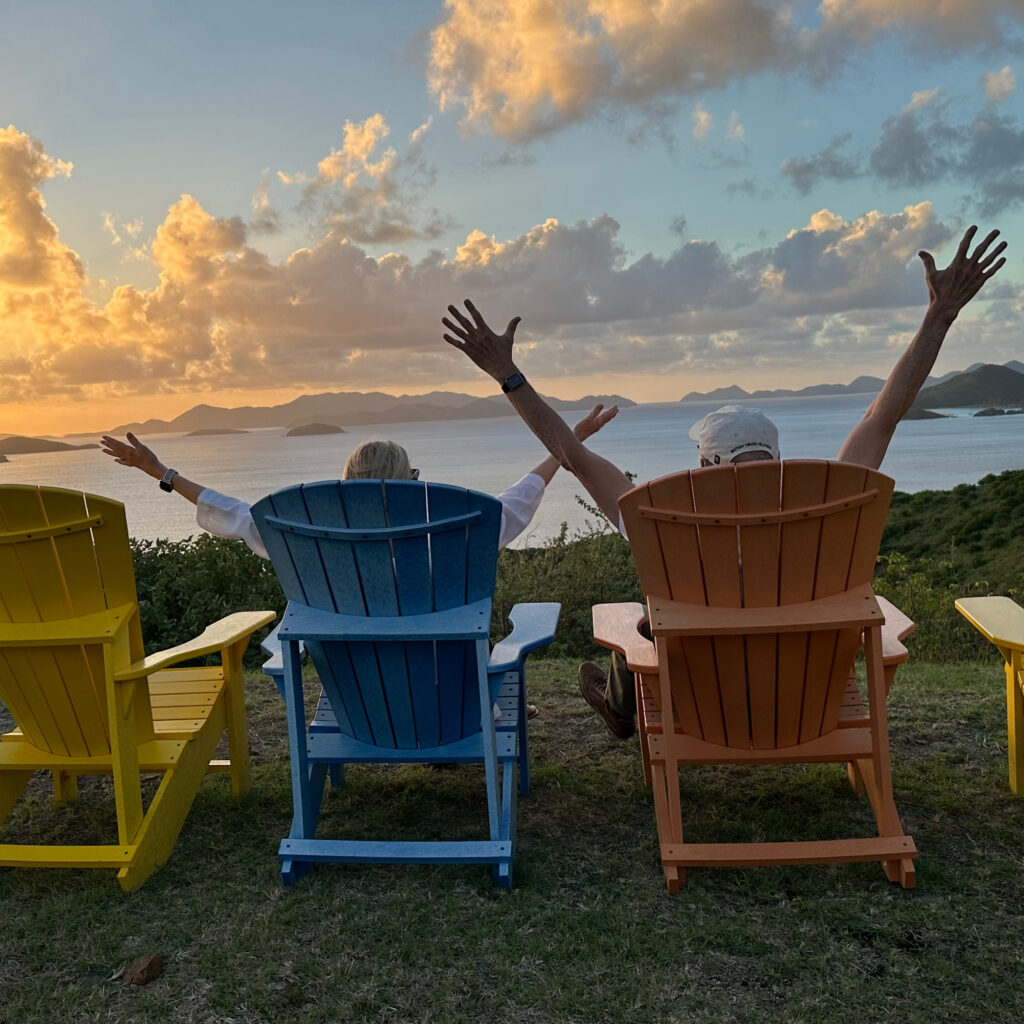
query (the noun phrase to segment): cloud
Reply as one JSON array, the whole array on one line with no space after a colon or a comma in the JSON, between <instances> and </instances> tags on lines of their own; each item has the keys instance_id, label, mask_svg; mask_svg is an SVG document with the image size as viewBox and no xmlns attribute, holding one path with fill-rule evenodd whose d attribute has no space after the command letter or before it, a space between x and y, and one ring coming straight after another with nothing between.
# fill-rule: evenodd
<instances>
[{"instance_id":1,"label":"cloud","mask_svg":"<svg viewBox=\"0 0 1024 1024\"><path fill-rule=\"evenodd\" d=\"M786 159L781 168L781 173L790 180L796 189L803 195L809 194L822 179L837 181L848 180L858 177L861 173L855 160L844 157L839 152L851 139L851 133L845 133L833 137L824 149L808 157Z\"/></svg>"},{"instance_id":2,"label":"cloud","mask_svg":"<svg viewBox=\"0 0 1024 1024\"><path fill-rule=\"evenodd\" d=\"M822 209L803 226L755 251L736 256L711 239L686 239L684 213L671 219L678 241L670 254L629 257L617 222L607 213L571 224L548 220L508 240L474 229L450 257L434 250L415 260L397 251L376 256L331 227L310 244L275 262L253 245L253 231L242 217L215 218L195 196L182 195L145 244L159 277L155 287L118 286L104 303L89 300L96 288L45 212L40 186L67 168L26 135L9 128L0 139L0 384L0 401L99 401L121 396L181 393L191 401L203 391L273 387L305 389L411 387L455 380L479 383L478 371L440 341L444 305L470 295L496 324L522 314L523 370L545 378L578 376L582 360L610 374L699 372L754 372L814 358L835 362L837 380L854 359L892 361L891 338L911 329L927 301L917 250L940 250L955 234L925 202L890 214L875 211L850 219ZM1005 282L985 292L1001 310L977 338L1009 336L1022 291ZM364 151L370 161L380 160L376 145Z\"/></svg>"},{"instance_id":3,"label":"cloud","mask_svg":"<svg viewBox=\"0 0 1024 1024\"><path fill-rule=\"evenodd\" d=\"M910 36L920 45L933 41L961 50L998 42L1013 26L1020 27L1021 10L1018 0L942 0L938 3L927 0L821 0L822 27L828 32L848 34L854 40L866 42L885 32L898 31Z\"/></svg>"},{"instance_id":4,"label":"cloud","mask_svg":"<svg viewBox=\"0 0 1024 1024\"><path fill-rule=\"evenodd\" d=\"M506 140L526 141L591 118L629 111L645 119L656 104L664 105L767 71L826 78L886 35L898 35L912 46L960 52L1018 42L1024 17L1018 0L823 0L817 8L817 23L799 24L792 5L759 0L678 0L672 3L643 0L549 0L527 3L516 0L446 0L444 14L430 37L428 84L442 110L456 112L464 129L489 132Z\"/></svg>"},{"instance_id":5,"label":"cloud","mask_svg":"<svg viewBox=\"0 0 1024 1024\"><path fill-rule=\"evenodd\" d=\"M962 182L970 186L972 206L980 216L990 217L1024 202L1024 179L1020 173L1024 162L1024 127L1014 115L1001 115L988 105L968 120L959 121L952 118L953 101L938 89L916 92L900 113L884 119L878 141L867 156L843 157L839 151L851 140L849 133L834 137L826 148L808 157L793 157L783 163L781 171L801 194L811 193L822 181L842 181L868 174L886 186L919 188L944 181Z\"/></svg>"},{"instance_id":6,"label":"cloud","mask_svg":"<svg viewBox=\"0 0 1024 1024\"><path fill-rule=\"evenodd\" d=\"M731 112L727 128L727 134L730 139L741 142L745 140L745 130L743 125L740 120L738 112L734 110Z\"/></svg>"},{"instance_id":7,"label":"cloud","mask_svg":"<svg viewBox=\"0 0 1024 1024\"><path fill-rule=\"evenodd\" d=\"M695 140L700 141L706 138L711 130L712 126L712 115L704 108L702 104L698 103L694 108L692 114L692 136Z\"/></svg>"},{"instance_id":8,"label":"cloud","mask_svg":"<svg viewBox=\"0 0 1024 1024\"><path fill-rule=\"evenodd\" d=\"M992 102L998 104L1010 97L1016 90L1016 78L1008 64L998 71L984 73L980 80L985 90L987 98Z\"/></svg>"},{"instance_id":9,"label":"cloud","mask_svg":"<svg viewBox=\"0 0 1024 1024\"><path fill-rule=\"evenodd\" d=\"M391 130L383 115L377 113L360 122L345 121L342 146L333 149L318 163L316 176L278 171L277 178L282 185L302 185L302 206L317 213L321 225L358 243L395 245L411 240L436 237L450 226L450 221L435 210L423 208L423 198L435 181L436 171L423 156L423 143L432 123L430 118L409 134L403 153L385 144Z\"/></svg>"},{"instance_id":10,"label":"cloud","mask_svg":"<svg viewBox=\"0 0 1024 1024\"><path fill-rule=\"evenodd\" d=\"M767 3L756 0L691 0L687 2L651 4L646 0L550 0L542 5L511 0L446 0L445 17L432 34L428 80L442 110L460 110L464 127L487 130L502 138L525 139L542 135L620 105L642 109L657 98L694 94L756 72L785 59L788 31L786 18Z\"/></svg>"}]
</instances>

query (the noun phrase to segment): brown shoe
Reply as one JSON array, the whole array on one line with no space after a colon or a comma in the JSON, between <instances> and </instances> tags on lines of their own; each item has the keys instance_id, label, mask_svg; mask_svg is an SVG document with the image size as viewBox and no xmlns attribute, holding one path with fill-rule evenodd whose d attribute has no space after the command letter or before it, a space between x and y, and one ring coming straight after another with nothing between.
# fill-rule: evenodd
<instances>
[{"instance_id":1,"label":"brown shoe","mask_svg":"<svg viewBox=\"0 0 1024 1024\"><path fill-rule=\"evenodd\" d=\"M611 733L617 738L625 740L634 735L636 728L634 719L620 716L611 709L606 698L607 679L604 673L592 662L586 662L580 665L578 676L581 693L587 701L602 718Z\"/></svg>"}]
</instances>

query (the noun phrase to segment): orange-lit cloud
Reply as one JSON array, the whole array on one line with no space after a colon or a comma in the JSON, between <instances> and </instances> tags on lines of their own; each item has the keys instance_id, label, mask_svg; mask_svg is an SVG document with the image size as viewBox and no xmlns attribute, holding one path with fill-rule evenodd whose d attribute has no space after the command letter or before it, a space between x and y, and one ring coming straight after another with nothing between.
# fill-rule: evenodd
<instances>
[{"instance_id":1,"label":"orange-lit cloud","mask_svg":"<svg viewBox=\"0 0 1024 1024\"><path fill-rule=\"evenodd\" d=\"M457 379L479 384L479 373L441 342L440 318L447 303L470 295L499 324L521 313L524 369L540 377L574 379L584 365L613 375L727 372L799 362L810 354L845 368L851 360L887 352L893 332L912 331L926 299L916 251L940 248L955 235L925 202L891 214L872 212L849 220L823 209L776 244L738 257L709 240L689 240L664 258L649 253L629 262L615 219L606 215L569 225L550 219L507 241L474 229L450 259L435 251L416 261L398 251L374 256L331 226L312 244L276 263L252 245L250 228L241 217L216 218L189 194L174 202L147 245L159 278L155 288L117 287L103 305L85 297L97 290L45 211L40 185L71 167L47 155L41 144L12 128L0 133L0 394L8 418L16 403L92 402L81 414L95 427L106 403L132 396L180 394L191 405L212 392L253 389L418 389ZM1013 318L1021 315L1019 291L1009 283L987 290L995 301L983 336L991 346L1016 336Z\"/></svg>"},{"instance_id":2,"label":"orange-lit cloud","mask_svg":"<svg viewBox=\"0 0 1024 1024\"><path fill-rule=\"evenodd\" d=\"M768 69L825 76L845 62L856 48L868 46L882 33L900 33L916 45L938 45L963 50L998 41L1004 24L1022 28L1021 0L823 0L817 10L819 21L811 27L799 26L791 5L759 0L458 0L446 0L444 17L432 34L428 82L442 110L459 111L462 125L510 140L527 140L614 109L631 109L658 118L657 103L710 90Z\"/></svg>"},{"instance_id":3,"label":"orange-lit cloud","mask_svg":"<svg viewBox=\"0 0 1024 1024\"><path fill-rule=\"evenodd\" d=\"M504 138L524 138L548 132L593 114L609 103L642 104L663 95L697 92L773 65L784 57L787 19L778 10L756 0L681 0L653 3L648 0L549 0L543 3L521 3L514 0L446 0L446 17L433 33L429 81L442 110L461 109L466 127L485 128Z\"/></svg>"}]
</instances>

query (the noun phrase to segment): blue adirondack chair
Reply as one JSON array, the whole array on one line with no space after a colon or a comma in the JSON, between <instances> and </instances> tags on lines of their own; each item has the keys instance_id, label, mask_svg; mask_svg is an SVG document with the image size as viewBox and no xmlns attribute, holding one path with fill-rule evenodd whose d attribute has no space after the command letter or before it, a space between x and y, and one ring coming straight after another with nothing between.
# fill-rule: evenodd
<instances>
[{"instance_id":1,"label":"blue adirondack chair","mask_svg":"<svg viewBox=\"0 0 1024 1024\"><path fill-rule=\"evenodd\" d=\"M511 886L515 841L517 763L523 793L528 791L524 662L527 652L553 640L559 604L518 605L512 610L513 633L489 651L489 634L501 511L501 503L487 495L447 485L414 481L355 480L298 485L273 493L253 506L253 515L289 603L277 632L281 655L266 666L286 697L294 812L291 831L279 848L284 883L293 884L314 862L489 862L500 885ZM326 776L340 785L345 764L351 763L473 762L484 766L488 811L488 838L469 841L380 841L315 838ZM303 644L324 687L315 713L307 728L300 667Z\"/></svg>"}]
</instances>

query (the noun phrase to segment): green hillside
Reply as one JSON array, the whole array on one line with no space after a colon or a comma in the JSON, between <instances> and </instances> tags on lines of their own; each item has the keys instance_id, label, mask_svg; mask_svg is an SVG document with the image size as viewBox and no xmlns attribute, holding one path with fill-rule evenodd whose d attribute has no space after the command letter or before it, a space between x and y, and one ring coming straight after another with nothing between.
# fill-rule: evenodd
<instances>
[{"instance_id":1,"label":"green hillside","mask_svg":"<svg viewBox=\"0 0 1024 1024\"><path fill-rule=\"evenodd\" d=\"M1004 366L985 364L971 371L960 374L943 383L922 389L918 395L914 405L919 408L1019 405L1024 399L1024 374Z\"/></svg>"},{"instance_id":2,"label":"green hillside","mask_svg":"<svg viewBox=\"0 0 1024 1024\"><path fill-rule=\"evenodd\" d=\"M929 575L933 584L984 585L984 589L999 593L1024 592L1024 470L1011 470L998 475L985 476L977 485L961 485L949 491L926 491L910 494L898 492L894 497L882 544L882 554L897 552L912 561L925 560L931 565Z\"/></svg>"}]
</instances>

